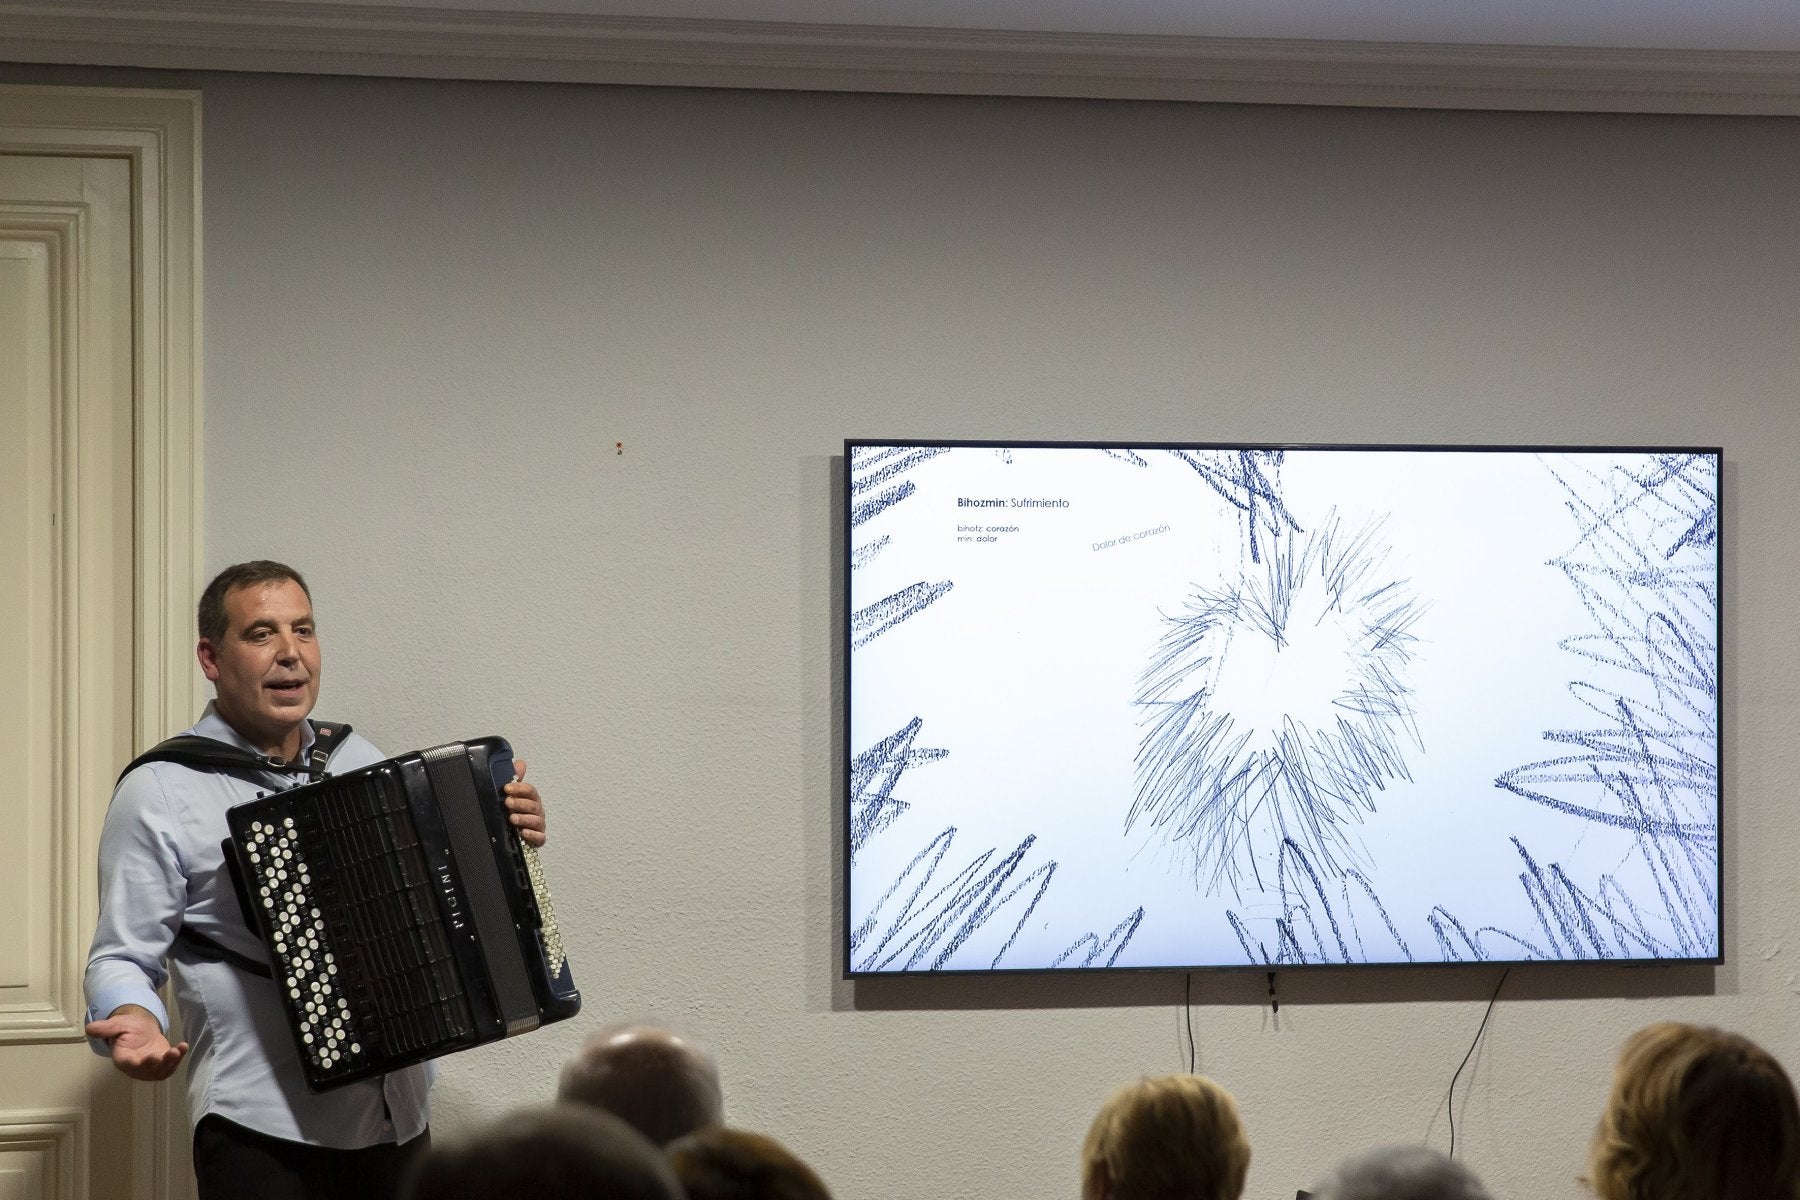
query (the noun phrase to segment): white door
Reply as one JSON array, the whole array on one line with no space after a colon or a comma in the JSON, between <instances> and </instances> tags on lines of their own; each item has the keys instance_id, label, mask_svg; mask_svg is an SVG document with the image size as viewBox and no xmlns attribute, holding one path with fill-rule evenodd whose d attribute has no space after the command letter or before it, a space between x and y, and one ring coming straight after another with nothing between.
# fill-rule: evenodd
<instances>
[{"instance_id":1,"label":"white door","mask_svg":"<svg viewBox=\"0 0 1800 1200\"><path fill-rule=\"evenodd\" d=\"M95 846L114 776L142 739L147 719L167 723L166 706L145 684L162 687L165 668L146 669L147 653L170 639L163 622L147 623L143 589L167 573L146 571L143 443L163 440L144 408L146 369L162 361L159 336L144 335L143 224L146 178L141 161L117 152L58 152L83 136L71 128L37 140L48 153L13 153L12 96L0 89L0 757L9 781L0 790L0 1200L79 1200L171 1195L181 1178L168 1146L170 1085L133 1084L87 1048L81 982L96 906Z\"/></svg>"},{"instance_id":2,"label":"white door","mask_svg":"<svg viewBox=\"0 0 1800 1200\"><path fill-rule=\"evenodd\" d=\"M130 1194L130 1157L98 1150L97 1130L131 1130L132 1090L113 1080L81 1039L84 926L91 925L92 849L83 836L104 812L106 764L127 759L132 737L131 306L131 171L124 160L0 155L0 438L7 444L0 474L0 754L17 786L0 789L0 1044L0 1198L25 1200Z\"/></svg>"}]
</instances>

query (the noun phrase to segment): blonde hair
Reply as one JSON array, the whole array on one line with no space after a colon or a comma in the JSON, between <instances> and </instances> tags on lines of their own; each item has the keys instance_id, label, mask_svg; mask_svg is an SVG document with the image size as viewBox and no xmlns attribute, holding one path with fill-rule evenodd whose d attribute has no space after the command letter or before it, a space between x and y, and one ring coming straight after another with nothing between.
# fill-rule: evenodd
<instances>
[{"instance_id":1,"label":"blonde hair","mask_svg":"<svg viewBox=\"0 0 1800 1200\"><path fill-rule=\"evenodd\" d=\"M1088 1130L1083 1149L1083 1193L1087 1200L1096 1200L1104 1184L1107 1200L1240 1200L1251 1153L1234 1098L1219 1084L1195 1074L1144 1078L1118 1089L1107 1099Z\"/></svg>"},{"instance_id":2,"label":"blonde hair","mask_svg":"<svg viewBox=\"0 0 1800 1200\"><path fill-rule=\"evenodd\" d=\"M1614 1073L1611 1093L1592 1145L1585 1181L1602 1200L1800 1200L1800 1104L1786 1072L1770 1054L1744 1037L1714 1028L1661 1022L1642 1029L1627 1039Z\"/></svg>"}]
</instances>

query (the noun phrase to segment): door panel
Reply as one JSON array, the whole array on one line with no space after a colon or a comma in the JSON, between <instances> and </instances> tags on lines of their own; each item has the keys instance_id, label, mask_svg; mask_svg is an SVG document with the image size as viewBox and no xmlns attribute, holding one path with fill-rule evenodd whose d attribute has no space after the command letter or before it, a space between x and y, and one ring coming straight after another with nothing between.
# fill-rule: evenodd
<instances>
[{"instance_id":1,"label":"door panel","mask_svg":"<svg viewBox=\"0 0 1800 1200\"><path fill-rule=\"evenodd\" d=\"M133 1195L134 1088L86 1046L81 982L97 891L93 841L107 802L111 772L130 755L134 740L132 167L123 158L0 155L0 426L8 447L0 473L0 754L17 786L0 789L0 988L0 1198L62 1200Z\"/></svg>"}]
</instances>

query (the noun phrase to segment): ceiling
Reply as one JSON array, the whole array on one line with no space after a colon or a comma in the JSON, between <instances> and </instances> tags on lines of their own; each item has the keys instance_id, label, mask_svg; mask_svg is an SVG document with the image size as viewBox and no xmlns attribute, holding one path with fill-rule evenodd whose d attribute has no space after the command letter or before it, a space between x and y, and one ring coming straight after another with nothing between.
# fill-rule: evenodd
<instances>
[{"instance_id":1,"label":"ceiling","mask_svg":"<svg viewBox=\"0 0 1800 1200\"><path fill-rule=\"evenodd\" d=\"M639 84L1481 108L1800 114L1800 4L1792 0L511 0L56 0L34 3L0 0L0 61Z\"/></svg>"}]
</instances>

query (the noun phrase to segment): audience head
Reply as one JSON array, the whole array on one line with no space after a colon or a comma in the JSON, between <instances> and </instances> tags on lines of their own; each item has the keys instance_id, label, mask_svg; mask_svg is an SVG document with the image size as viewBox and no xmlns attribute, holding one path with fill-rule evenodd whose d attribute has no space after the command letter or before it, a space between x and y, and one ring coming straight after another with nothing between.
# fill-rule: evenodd
<instances>
[{"instance_id":1,"label":"audience head","mask_svg":"<svg viewBox=\"0 0 1800 1200\"><path fill-rule=\"evenodd\" d=\"M402 1192L408 1200L683 1200L680 1186L661 1151L622 1121L601 1111L559 1104L515 1112L469 1138L432 1147Z\"/></svg>"},{"instance_id":2,"label":"audience head","mask_svg":"<svg viewBox=\"0 0 1800 1200\"><path fill-rule=\"evenodd\" d=\"M1489 1194L1471 1171L1436 1151L1421 1145L1384 1147L1341 1164L1327 1180L1314 1190L1315 1200L1490 1200Z\"/></svg>"},{"instance_id":3,"label":"audience head","mask_svg":"<svg viewBox=\"0 0 1800 1200\"><path fill-rule=\"evenodd\" d=\"M1090 1127L1083 1149L1082 1200L1239 1200L1251 1154L1234 1099L1223 1087L1199 1075L1171 1075L1144 1079L1120 1088L1106 1101Z\"/></svg>"},{"instance_id":4,"label":"audience head","mask_svg":"<svg viewBox=\"0 0 1800 1200\"><path fill-rule=\"evenodd\" d=\"M830 1200L830 1194L821 1180L807 1165L773 1138L745 1131L714 1127L697 1131L671 1143L665 1151L689 1200Z\"/></svg>"},{"instance_id":5,"label":"audience head","mask_svg":"<svg viewBox=\"0 0 1800 1200\"><path fill-rule=\"evenodd\" d=\"M1794 1200L1800 1196L1800 1105L1787 1074L1771 1055L1744 1037L1713 1028L1661 1022L1638 1031L1627 1039L1614 1073L1611 1093L1592 1145L1586 1180L1602 1200Z\"/></svg>"},{"instance_id":6,"label":"audience head","mask_svg":"<svg viewBox=\"0 0 1800 1200\"><path fill-rule=\"evenodd\" d=\"M618 1026L595 1033L562 1070L558 1092L559 1101L590 1106L619 1116L660 1147L695 1130L722 1124L722 1095L717 1067L710 1056L667 1030L645 1026Z\"/></svg>"}]
</instances>

